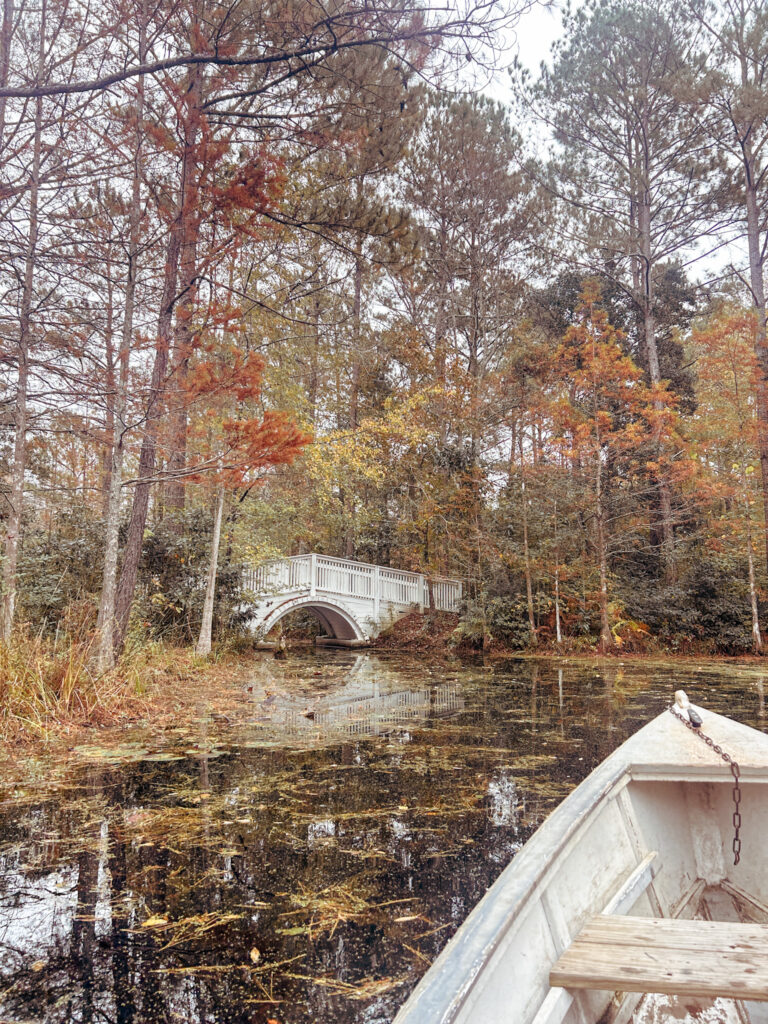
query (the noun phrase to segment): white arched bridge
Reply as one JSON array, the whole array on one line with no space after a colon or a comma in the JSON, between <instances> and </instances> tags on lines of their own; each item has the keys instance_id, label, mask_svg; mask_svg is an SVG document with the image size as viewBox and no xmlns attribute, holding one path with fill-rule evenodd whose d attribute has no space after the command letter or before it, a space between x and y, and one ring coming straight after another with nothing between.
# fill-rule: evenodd
<instances>
[{"instance_id":1,"label":"white arched bridge","mask_svg":"<svg viewBox=\"0 0 768 1024\"><path fill-rule=\"evenodd\" d=\"M260 567L245 569L243 581L253 613L251 628L262 639L284 616L298 609L306 609L317 618L331 640L348 645L360 645L368 643L397 620L410 612L427 610L457 612L461 604L462 584L458 580L426 575L317 554L306 554L268 562Z\"/></svg>"}]
</instances>

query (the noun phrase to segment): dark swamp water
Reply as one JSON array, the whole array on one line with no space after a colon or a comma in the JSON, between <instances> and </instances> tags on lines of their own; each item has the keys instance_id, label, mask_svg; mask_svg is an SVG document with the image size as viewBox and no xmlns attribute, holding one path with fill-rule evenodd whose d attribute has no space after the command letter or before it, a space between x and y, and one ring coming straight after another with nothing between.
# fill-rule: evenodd
<instances>
[{"instance_id":1,"label":"dark swamp water","mask_svg":"<svg viewBox=\"0 0 768 1024\"><path fill-rule=\"evenodd\" d=\"M38 763L0 789L0 1022L114 1022L118 1024L268 1024L382 1024L387 1023L447 940L532 831L569 791L618 744L664 707L676 685L684 685L694 700L764 729L764 679L752 668L518 661L492 667L445 665L371 654L326 652L264 662L255 671L252 720L234 730L225 720L169 730L162 746L133 731L119 747L76 749L67 765Z\"/></svg>"}]
</instances>

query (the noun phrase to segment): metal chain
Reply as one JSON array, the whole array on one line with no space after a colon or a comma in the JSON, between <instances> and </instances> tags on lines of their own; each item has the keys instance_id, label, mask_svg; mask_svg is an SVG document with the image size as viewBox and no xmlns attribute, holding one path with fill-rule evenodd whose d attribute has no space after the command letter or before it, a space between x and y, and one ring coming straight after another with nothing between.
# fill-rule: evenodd
<instances>
[{"instance_id":1,"label":"metal chain","mask_svg":"<svg viewBox=\"0 0 768 1024\"><path fill-rule=\"evenodd\" d=\"M732 849L734 856L734 865L738 865L740 860L741 848L740 830L742 821L740 810L741 796L739 764L710 737L692 725L690 721L676 710L674 706L670 706L668 710L695 734L727 763L729 767L734 780L734 784L732 793L734 808L732 819L734 830Z\"/></svg>"}]
</instances>

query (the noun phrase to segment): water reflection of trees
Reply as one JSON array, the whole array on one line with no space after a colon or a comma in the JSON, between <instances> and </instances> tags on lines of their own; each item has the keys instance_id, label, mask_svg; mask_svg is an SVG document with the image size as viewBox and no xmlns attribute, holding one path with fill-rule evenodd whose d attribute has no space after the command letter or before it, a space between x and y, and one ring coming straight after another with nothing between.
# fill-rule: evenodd
<instances>
[{"instance_id":1,"label":"water reflection of trees","mask_svg":"<svg viewBox=\"0 0 768 1024\"><path fill-rule=\"evenodd\" d=\"M265 1020L280 1005L280 1021L353 1020L361 1004L347 997L358 987L385 983L378 1000L389 1006L397 988L386 993L386 979L410 978L416 959L402 944L415 928L397 917L417 918L417 933L441 926L443 919L431 917L444 873L444 857L455 856L445 815L462 836L475 838L478 881L462 886L464 900L476 897L488 881L482 807L443 778L454 768L431 747L409 744L422 752L415 771L402 759L403 744L394 742L376 758L352 744L296 754L254 752L209 763L207 782L199 760L152 767L132 766L91 779L74 795L11 815L20 851L13 874L6 855L0 918L6 986L2 1011L9 1019L59 1021ZM223 926L200 931L203 916L238 915ZM179 927L141 927L152 918L177 926L186 920L189 934L178 941ZM428 810L423 820L413 820L420 805ZM330 820L332 828L317 830L319 820ZM321 985L306 985L306 975L320 979ZM54 848L46 840L53 833L61 840ZM421 955L429 957L432 943L426 940Z\"/></svg>"}]
</instances>

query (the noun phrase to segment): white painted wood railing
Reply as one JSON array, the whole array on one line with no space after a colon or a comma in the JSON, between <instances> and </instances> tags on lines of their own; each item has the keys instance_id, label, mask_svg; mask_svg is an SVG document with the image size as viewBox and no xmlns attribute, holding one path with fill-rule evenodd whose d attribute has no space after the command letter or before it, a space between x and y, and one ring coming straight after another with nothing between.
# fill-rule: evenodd
<instances>
[{"instance_id":1,"label":"white painted wood railing","mask_svg":"<svg viewBox=\"0 0 768 1024\"><path fill-rule=\"evenodd\" d=\"M257 594L273 594L303 591L372 600L378 608L379 603L410 607L430 608L430 589L435 611L459 611L462 594L462 584L458 580L439 577L429 578L422 574L317 554L307 554L268 562L259 567L245 569L243 581L245 587Z\"/></svg>"}]
</instances>

